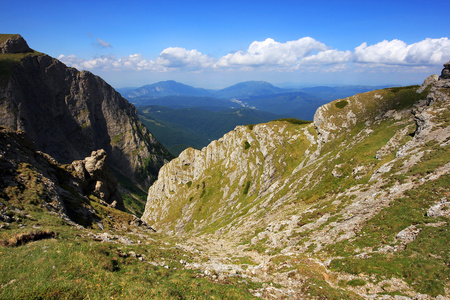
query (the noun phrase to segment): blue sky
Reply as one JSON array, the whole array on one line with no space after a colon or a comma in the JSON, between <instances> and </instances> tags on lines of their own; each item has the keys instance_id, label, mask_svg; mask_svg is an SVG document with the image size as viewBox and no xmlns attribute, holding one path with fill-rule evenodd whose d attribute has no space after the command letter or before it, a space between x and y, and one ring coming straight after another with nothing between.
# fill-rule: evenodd
<instances>
[{"instance_id":1,"label":"blue sky","mask_svg":"<svg viewBox=\"0 0 450 300\"><path fill-rule=\"evenodd\" d=\"M1 1L2 11L0 26L2 33L20 33L32 48L58 58L69 66L89 70L102 77L114 87L137 86L172 79L198 87L221 88L244 80L264 80L279 86L293 85L304 86L339 84L363 84L367 85L396 84L400 85L419 84L430 74L441 72L442 64L450 60L450 30L444 21L450 12L450 1L383 1L263 1L178 1L174 0L134 1L49 1Z\"/></svg>"}]
</instances>

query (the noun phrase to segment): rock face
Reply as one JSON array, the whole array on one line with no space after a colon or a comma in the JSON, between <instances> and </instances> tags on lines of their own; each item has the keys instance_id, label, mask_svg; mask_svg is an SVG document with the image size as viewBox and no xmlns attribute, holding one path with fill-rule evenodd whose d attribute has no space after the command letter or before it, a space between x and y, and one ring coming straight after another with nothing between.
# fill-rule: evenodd
<instances>
[{"instance_id":1,"label":"rock face","mask_svg":"<svg viewBox=\"0 0 450 300\"><path fill-rule=\"evenodd\" d=\"M23 131L13 131L1 126L0 131L0 199L13 200L34 205L40 205L48 210L55 212L65 219L74 221L80 224L89 225L97 218L94 210L85 203L89 195L96 196L103 205L125 210L123 201L117 190L117 180L107 166L106 161L106 154L104 150L94 151L91 156L81 161L76 161L69 165L62 166L53 158L47 154L35 150L33 143Z\"/></svg>"},{"instance_id":2,"label":"rock face","mask_svg":"<svg viewBox=\"0 0 450 300\"><path fill-rule=\"evenodd\" d=\"M171 157L167 152L138 119L135 107L126 100L101 78L89 72L66 67L63 63L49 56L34 53L19 59L11 69L11 74L4 85L0 85L0 124L14 130L23 130L34 141L36 149L49 154L63 164L89 156L93 150L104 149L109 157L109 162L113 169L138 182L145 185L154 180L160 167ZM24 39L13 37L2 44L8 45L18 43Z\"/></svg>"}]
</instances>

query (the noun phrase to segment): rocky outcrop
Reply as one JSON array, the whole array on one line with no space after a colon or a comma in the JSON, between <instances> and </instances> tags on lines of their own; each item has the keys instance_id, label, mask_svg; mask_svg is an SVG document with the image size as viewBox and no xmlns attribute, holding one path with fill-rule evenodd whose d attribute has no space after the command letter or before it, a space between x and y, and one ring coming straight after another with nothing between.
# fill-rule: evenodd
<instances>
[{"instance_id":1,"label":"rocky outcrop","mask_svg":"<svg viewBox=\"0 0 450 300\"><path fill-rule=\"evenodd\" d=\"M85 204L89 196L95 196L103 205L124 210L123 200L117 190L117 180L106 164L106 154L104 150L94 151L91 156L81 161L76 161L68 165L62 165L49 155L35 150L33 143L23 131L15 131L2 127L0 131L0 199L8 201L4 203L16 204L25 203L29 205L36 205L58 214L64 219L85 225L89 225L98 218L93 208Z\"/></svg>"},{"instance_id":2,"label":"rocky outcrop","mask_svg":"<svg viewBox=\"0 0 450 300\"><path fill-rule=\"evenodd\" d=\"M79 185L85 194L93 194L110 205L110 206L121 210L125 210L124 204L120 194L117 188L117 179L107 166L107 161L106 163L107 156L106 151L102 150L93 151L91 155L83 160L74 161L68 169L75 176L79 179Z\"/></svg>"},{"instance_id":3,"label":"rocky outcrop","mask_svg":"<svg viewBox=\"0 0 450 300\"><path fill-rule=\"evenodd\" d=\"M28 45L26 41L20 35L16 34L17 35L6 35L7 37L5 41L4 42L0 42L0 53L4 54L7 53L22 53L33 52L33 51Z\"/></svg>"},{"instance_id":4,"label":"rocky outcrop","mask_svg":"<svg viewBox=\"0 0 450 300\"><path fill-rule=\"evenodd\" d=\"M32 139L37 150L48 153L61 163L70 163L74 160L79 160L90 155L93 150L104 149L109 157L109 163L114 170L142 184L146 185L154 180L160 167L171 157L167 152L138 119L135 107L126 100L101 78L89 72L69 68L55 58L41 54L32 54L19 59L11 70L11 74L5 84L0 86L0 124L14 130L22 130Z\"/></svg>"},{"instance_id":5,"label":"rocky outcrop","mask_svg":"<svg viewBox=\"0 0 450 300\"><path fill-rule=\"evenodd\" d=\"M440 79L450 79L450 61L444 64L444 68L441 73Z\"/></svg>"}]
</instances>

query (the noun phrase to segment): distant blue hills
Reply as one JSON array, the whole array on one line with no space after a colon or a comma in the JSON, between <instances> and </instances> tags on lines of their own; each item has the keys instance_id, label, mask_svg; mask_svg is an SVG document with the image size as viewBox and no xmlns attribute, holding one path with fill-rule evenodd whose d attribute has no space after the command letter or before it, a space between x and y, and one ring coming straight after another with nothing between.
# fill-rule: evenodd
<instances>
[{"instance_id":1,"label":"distant blue hills","mask_svg":"<svg viewBox=\"0 0 450 300\"><path fill-rule=\"evenodd\" d=\"M264 110L264 106L269 103L271 97L275 103L281 99L279 95L284 95L285 98L291 99L290 104L298 104L297 102L302 100L315 101L322 104L336 99L343 98L356 94L382 88L391 87L389 86L370 86L356 85L334 86L322 86L294 89L279 88L265 81L251 81L241 82L226 88L217 90L198 88L171 80L154 83L136 88L123 88L117 89L123 96L132 103L138 106L149 105L159 105L173 108L190 107L204 107L209 106L213 108L221 107L232 108L237 106L246 107L253 106L255 109ZM263 99L264 104L263 106L258 99Z\"/></svg>"}]
</instances>

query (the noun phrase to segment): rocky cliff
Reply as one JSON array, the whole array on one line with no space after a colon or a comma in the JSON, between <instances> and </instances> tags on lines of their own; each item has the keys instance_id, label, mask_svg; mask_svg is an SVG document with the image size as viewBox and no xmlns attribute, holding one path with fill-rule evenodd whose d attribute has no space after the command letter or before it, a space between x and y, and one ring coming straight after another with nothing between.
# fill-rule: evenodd
<instances>
[{"instance_id":1,"label":"rocky cliff","mask_svg":"<svg viewBox=\"0 0 450 300\"><path fill-rule=\"evenodd\" d=\"M185 245L197 245L212 256L231 257L246 257L253 262L238 270L257 281L273 280L281 285L280 289L263 288L257 294L266 298L303 297L321 280L327 281L324 286L340 287L366 298L380 297L383 293L387 299L397 293L410 297L449 297L448 275L449 251L447 243L449 236L448 194L450 163L449 149L450 145L450 81L447 77L449 71L447 63L440 77L433 75L421 87L417 86L378 90L334 101L319 108L312 123L308 125L285 121L239 127L201 150L187 149L160 170L159 179L151 186L143 219L159 231L183 237ZM220 271L220 264L206 263L202 267ZM304 263L311 264L310 273L306 274ZM432 267L423 272L422 263Z\"/></svg>"},{"instance_id":2,"label":"rocky cliff","mask_svg":"<svg viewBox=\"0 0 450 300\"><path fill-rule=\"evenodd\" d=\"M87 157L95 150L104 148L109 158L109 162L114 170L144 185L150 184L155 178L159 169L170 156L164 148L153 137L138 119L135 107L129 103L109 85L105 81L89 72L69 68L55 58L31 50L20 35L2 35L0 41L1 56L0 61L0 125L16 130L23 130L33 141L37 150L50 154L60 163L67 163Z\"/></svg>"}]
</instances>

